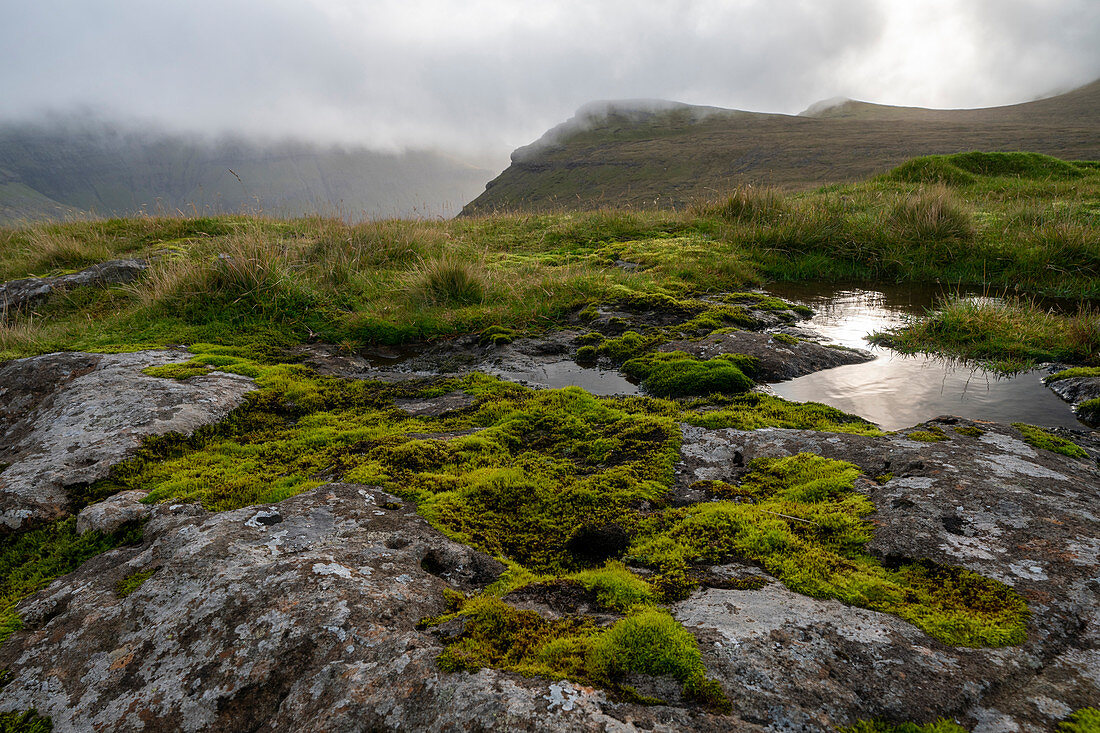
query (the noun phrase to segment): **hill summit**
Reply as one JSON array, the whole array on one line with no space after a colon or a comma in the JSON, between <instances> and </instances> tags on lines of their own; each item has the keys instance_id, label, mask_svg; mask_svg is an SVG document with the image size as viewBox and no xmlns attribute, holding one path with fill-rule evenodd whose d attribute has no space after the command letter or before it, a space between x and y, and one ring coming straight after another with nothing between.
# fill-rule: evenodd
<instances>
[{"instance_id":1,"label":"hill summit","mask_svg":"<svg viewBox=\"0 0 1100 733\"><path fill-rule=\"evenodd\" d=\"M798 115L770 114L691 105L663 100L622 100L587 103L573 117L512 154L511 165L462 210L467 215L503 210L589 209L617 205L676 207L742 183L765 183L792 190L860 180L887 170L915 156L973 151L1031 151L1068 159L1100 159L1100 80L1068 93L1031 102L994 108L946 110L891 106L838 98L817 103Z\"/></svg>"}]
</instances>

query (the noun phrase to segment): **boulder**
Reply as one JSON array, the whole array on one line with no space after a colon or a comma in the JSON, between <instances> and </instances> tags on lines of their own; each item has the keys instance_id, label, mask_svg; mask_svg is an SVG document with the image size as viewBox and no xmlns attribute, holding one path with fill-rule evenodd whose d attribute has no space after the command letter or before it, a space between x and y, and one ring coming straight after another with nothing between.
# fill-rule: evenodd
<instances>
[{"instance_id":1,"label":"boulder","mask_svg":"<svg viewBox=\"0 0 1100 733\"><path fill-rule=\"evenodd\" d=\"M141 502L148 492L137 490L119 492L103 501L87 506L79 512L75 528L80 535L89 531L97 531L103 534L111 534L126 524L147 518L152 511L149 506Z\"/></svg>"},{"instance_id":2,"label":"boulder","mask_svg":"<svg viewBox=\"0 0 1100 733\"><path fill-rule=\"evenodd\" d=\"M111 466L131 455L146 436L175 432L186 433L227 416L255 386L250 378L217 372L180 381L144 375L143 368L188 360L190 354L180 350L162 350L108 355L73 353L51 354L0 364L0 465L7 464L0 474L0 529L17 529L31 522L61 518L71 512L69 488L85 485L106 476Z\"/></svg>"},{"instance_id":3,"label":"boulder","mask_svg":"<svg viewBox=\"0 0 1100 733\"><path fill-rule=\"evenodd\" d=\"M415 508L374 487L331 483L271 506L208 514L188 506L157 505L141 546L121 548L99 556L18 606L25 626L0 649L0 667L11 671L0 701L1 711L33 708L51 717L55 731L311 731L416 730L434 731L729 730L730 719L681 709L610 703L603 692L568 682L531 678L491 670L444 674L434 663L444 644L436 633L417 629L420 619L444 612L443 590L479 591L504 569L497 561L446 538L415 514ZM122 598L115 589L119 581L137 572L155 570L141 586Z\"/></svg>"},{"instance_id":4,"label":"boulder","mask_svg":"<svg viewBox=\"0 0 1100 733\"><path fill-rule=\"evenodd\" d=\"M75 273L53 277L40 278L34 277L10 281L0 284L0 313L8 313L24 309L47 299L54 291L75 287L97 286L102 287L130 282L138 278L148 266L144 260L128 259L109 261L97 264Z\"/></svg>"}]
</instances>

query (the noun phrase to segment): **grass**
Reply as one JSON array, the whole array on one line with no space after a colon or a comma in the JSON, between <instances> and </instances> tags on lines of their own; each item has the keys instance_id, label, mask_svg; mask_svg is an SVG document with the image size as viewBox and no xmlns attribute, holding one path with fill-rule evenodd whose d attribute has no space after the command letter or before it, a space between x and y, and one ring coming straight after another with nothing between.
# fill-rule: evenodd
<instances>
[{"instance_id":1,"label":"grass","mask_svg":"<svg viewBox=\"0 0 1100 733\"><path fill-rule=\"evenodd\" d=\"M318 216L283 222L256 217L142 218L0 230L0 278L73 270L105 257L154 256L153 266L144 278L125 287L60 295L25 319L6 322L0 334L0 359L64 349L123 350L177 343L212 342L270 350L313 339L355 347L409 342L498 327L518 332L542 329L591 303L653 298L682 301L698 294L739 290L769 280L843 279L949 283L1022 293L1100 297L1100 168L1071 167L1081 176L1040 178L1008 175L1017 168L1011 157L994 176L977 173L973 184L915 183L897 176L799 194L742 186L721 199L677 210L603 210L546 214L517 213L439 221L381 221L352 225ZM1016 305L1000 309L1005 341L1022 320L1037 333L1021 345L971 342L982 336L965 330L943 347L1023 359L1054 355L1082 364L1096 355L1095 314L1085 310L1077 318L1047 317ZM737 302L696 312L683 332L740 326ZM998 328L984 306L976 330ZM621 259L639 264L629 272L614 265ZM1049 348L1042 345L1049 334L1058 336ZM616 362L637 354L615 354Z\"/></svg>"},{"instance_id":2,"label":"grass","mask_svg":"<svg viewBox=\"0 0 1100 733\"><path fill-rule=\"evenodd\" d=\"M1083 307L1074 314L1065 315L1042 308L1035 301L1017 298L977 300L956 298L945 303L936 311L897 330L874 335L873 342L907 353L922 351L947 354L964 359L980 361L993 369L1004 372L1020 371L1039 363L1056 361L1087 364L1100 362L1100 313L1090 307ZM1092 372L1073 372L1074 376L1083 376Z\"/></svg>"},{"instance_id":3,"label":"grass","mask_svg":"<svg viewBox=\"0 0 1100 733\"><path fill-rule=\"evenodd\" d=\"M54 729L50 718L39 716L36 710L17 712L0 712L0 733L48 733Z\"/></svg>"},{"instance_id":4,"label":"grass","mask_svg":"<svg viewBox=\"0 0 1100 733\"><path fill-rule=\"evenodd\" d=\"M1070 718L1058 724L1058 731L1061 733L1096 733L1100 732L1100 710L1094 707L1080 708L1068 717Z\"/></svg>"}]
</instances>

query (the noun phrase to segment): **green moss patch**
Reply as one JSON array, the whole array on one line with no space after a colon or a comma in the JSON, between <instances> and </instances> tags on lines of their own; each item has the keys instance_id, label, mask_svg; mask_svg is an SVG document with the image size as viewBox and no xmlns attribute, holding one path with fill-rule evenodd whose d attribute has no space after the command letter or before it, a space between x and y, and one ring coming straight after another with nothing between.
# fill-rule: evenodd
<instances>
[{"instance_id":1,"label":"green moss patch","mask_svg":"<svg viewBox=\"0 0 1100 733\"><path fill-rule=\"evenodd\" d=\"M1023 423L1011 423L1022 434L1025 442L1034 447L1078 458L1086 458L1089 454L1077 444L1053 434L1039 427Z\"/></svg>"},{"instance_id":2,"label":"green moss patch","mask_svg":"<svg viewBox=\"0 0 1100 733\"><path fill-rule=\"evenodd\" d=\"M935 426L931 426L927 430L913 431L905 436L910 439L921 442L942 442L948 440L948 437L941 427Z\"/></svg>"},{"instance_id":3,"label":"green moss patch","mask_svg":"<svg viewBox=\"0 0 1100 733\"><path fill-rule=\"evenodd\" d=\"M1050 382L1079 377L1100 377L1100 367L1072 367L1074 368L1065 369L1050 375L1043 381Z\"/></svg>"},{"instance_id":4,"label":"green moss patch","mask_svg":"<svg viewBox=\"0 0 1100 733\"><path fill-rule=\"evenodd\" d=\"M116 593L120 598L124 598L139 589L148 579L154 575L158 568L153 568L137 571L125 577L116 584Z\"/></svg>"},{"instance_id":5,"label":"green moss patch","mask_svg":"<svg viewBox=\"0 0 1100 733\"><path fill-rule=\"evenodd\" d=\"M1079 403L1076 408L1079 419L1088 424L1093 425L1100 424L1100 398L1096 398Z\"/></svg>"},{"instance_id":6,"label":"green moss patch","mask_svg":"<svg viewBox=\"0 0 1100 733\"><path fill-rule=\"evenodd\" d=\"M754 369L756 359L742 355L725 355L704 361L695 358L682 351L647 354L630 360L622 365L622 371L629 377L640 380L647 392L655 396L670 397L717 394L738 394L748 391L755 384L741 369Z\"/></svg>"},{"instance_id":7,"label":"green moss patch","mask_svg":"<svg viewBox=\"0 0 1100 733\"><path fill-rule=\"evenodd\" d=\"M957 426L952 429L958 434L970 437L979 437L985 434L985 431L974 426Z\"/></svg>"},{"instance_id":8,"label":"green moss patch","mask_svg":"<svg viewBox=\"0 0 1100 733\"><path fill-rule=\"evenodd\" d=\"M482 345L490 345L497 346L506 345L512 343L516 337L516 333L512 330L498 325L494 325L479 334L479 343Z\"/></svg>"},{"instance_id":9,"label":"green moss patch","mask_svg":"<svg viewBox=\"0 0 1100 733\"><path fill-rule=\"evenodd\" d=\"M37 710L32 710L17 712L6 712L0 713L0 733L50 733L53 729L51 718L38 715Z\"/></svg>"},{"instance_id":10,"label":"green moss patch","mask_svg":"<svg viewBox=\"0 0 1100 733\"><path fill-rule=\"evenodd\" d=\"M741 484L743 490L756 500L752 503L722 501L666 510L643 520L627 557L659 572L655 585L673 597L682 596L694 585L688 572L694 564L716 564L736 557L756 562L794 591L820 598L836 598L846 603L897 615L945 643L969 646L997 646L1018 643L1024 638L1028 613L1024 601L1007 586L962 569L914 563L888 569L862 550L871 537L870 525L862 518L875 510L867 498L852 489L859 470L853 465L808 454L788 458L756 460Z\"/></svg>"},{"instance_id":11,"label":"green moss patch","mask_svg":"<svg viewBox=\"0 0 1100 733\"><path fill-rule=\"evenodd\" d=\"M1069 718L1058 725L1058 731L1061 733L1100 733L1100 710L1092 707L1088 707L1080 709L1069 716Z\"/></svg>"},{"instance_id":12,"label":"green moss patch","mask_svg":"<svg viewBox=\"0 0 1100 733\"><path fill-rule=\"evenodd\" d=\"M37 528L0 538L0 644L23 626L15 609L17 603L58 577L76 569L87 560L110 549L139 541L141 537L141 527L126 527L111 535L104 535L98 532L87 532L82 535L77 534L75 516Z\"/></svg>"},{"instance_id":13,"label":"green moss patch","mask_svg":"<svg viewBox=\"0 0 1100 733\"><path fill-rule=\"evenodd\" d=\"M478 597L460 603L454 614L434 619L433 624L460 617L463 624L460 638L448 646L437 661L443 671L475 671L486 666L522 674L573 680L611 689L630 699L636 697L619 682L629 673L672 677L683 683L685 695L721 711L729 710L729 702L717 683L706 678L700 652L693 636L661 608L643 608L608 627L599 627L591 619L573 616L549 621L533 611L518 610L493 597Z\"/></svg>"}]
</instances>

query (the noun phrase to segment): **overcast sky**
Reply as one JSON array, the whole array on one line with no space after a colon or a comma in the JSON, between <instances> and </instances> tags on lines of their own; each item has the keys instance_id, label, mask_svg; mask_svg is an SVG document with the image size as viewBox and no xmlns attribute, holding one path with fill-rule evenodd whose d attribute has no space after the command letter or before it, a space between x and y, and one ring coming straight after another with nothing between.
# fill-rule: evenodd
<instances>
[{"instance_id":1,"label":"overcast sky","mask_svg":"<svg viewBox=\"0 0 1100 733\"><path fill-rule=\"evenodd\" d=\"M28 118L46 111L95 110L108 116L162 122L178 129L214 133L229 131L361 143L387 149L429 146L469 154L505 152L534 139L589 100L623 98L657 98L758 111L797 112L820 99L842 96L894 104L942 107L973 107L1012 103L1081 85L1100 76L1100 0L565 0L0 0L0 118Z\"/></svg>"}]
</instances>

